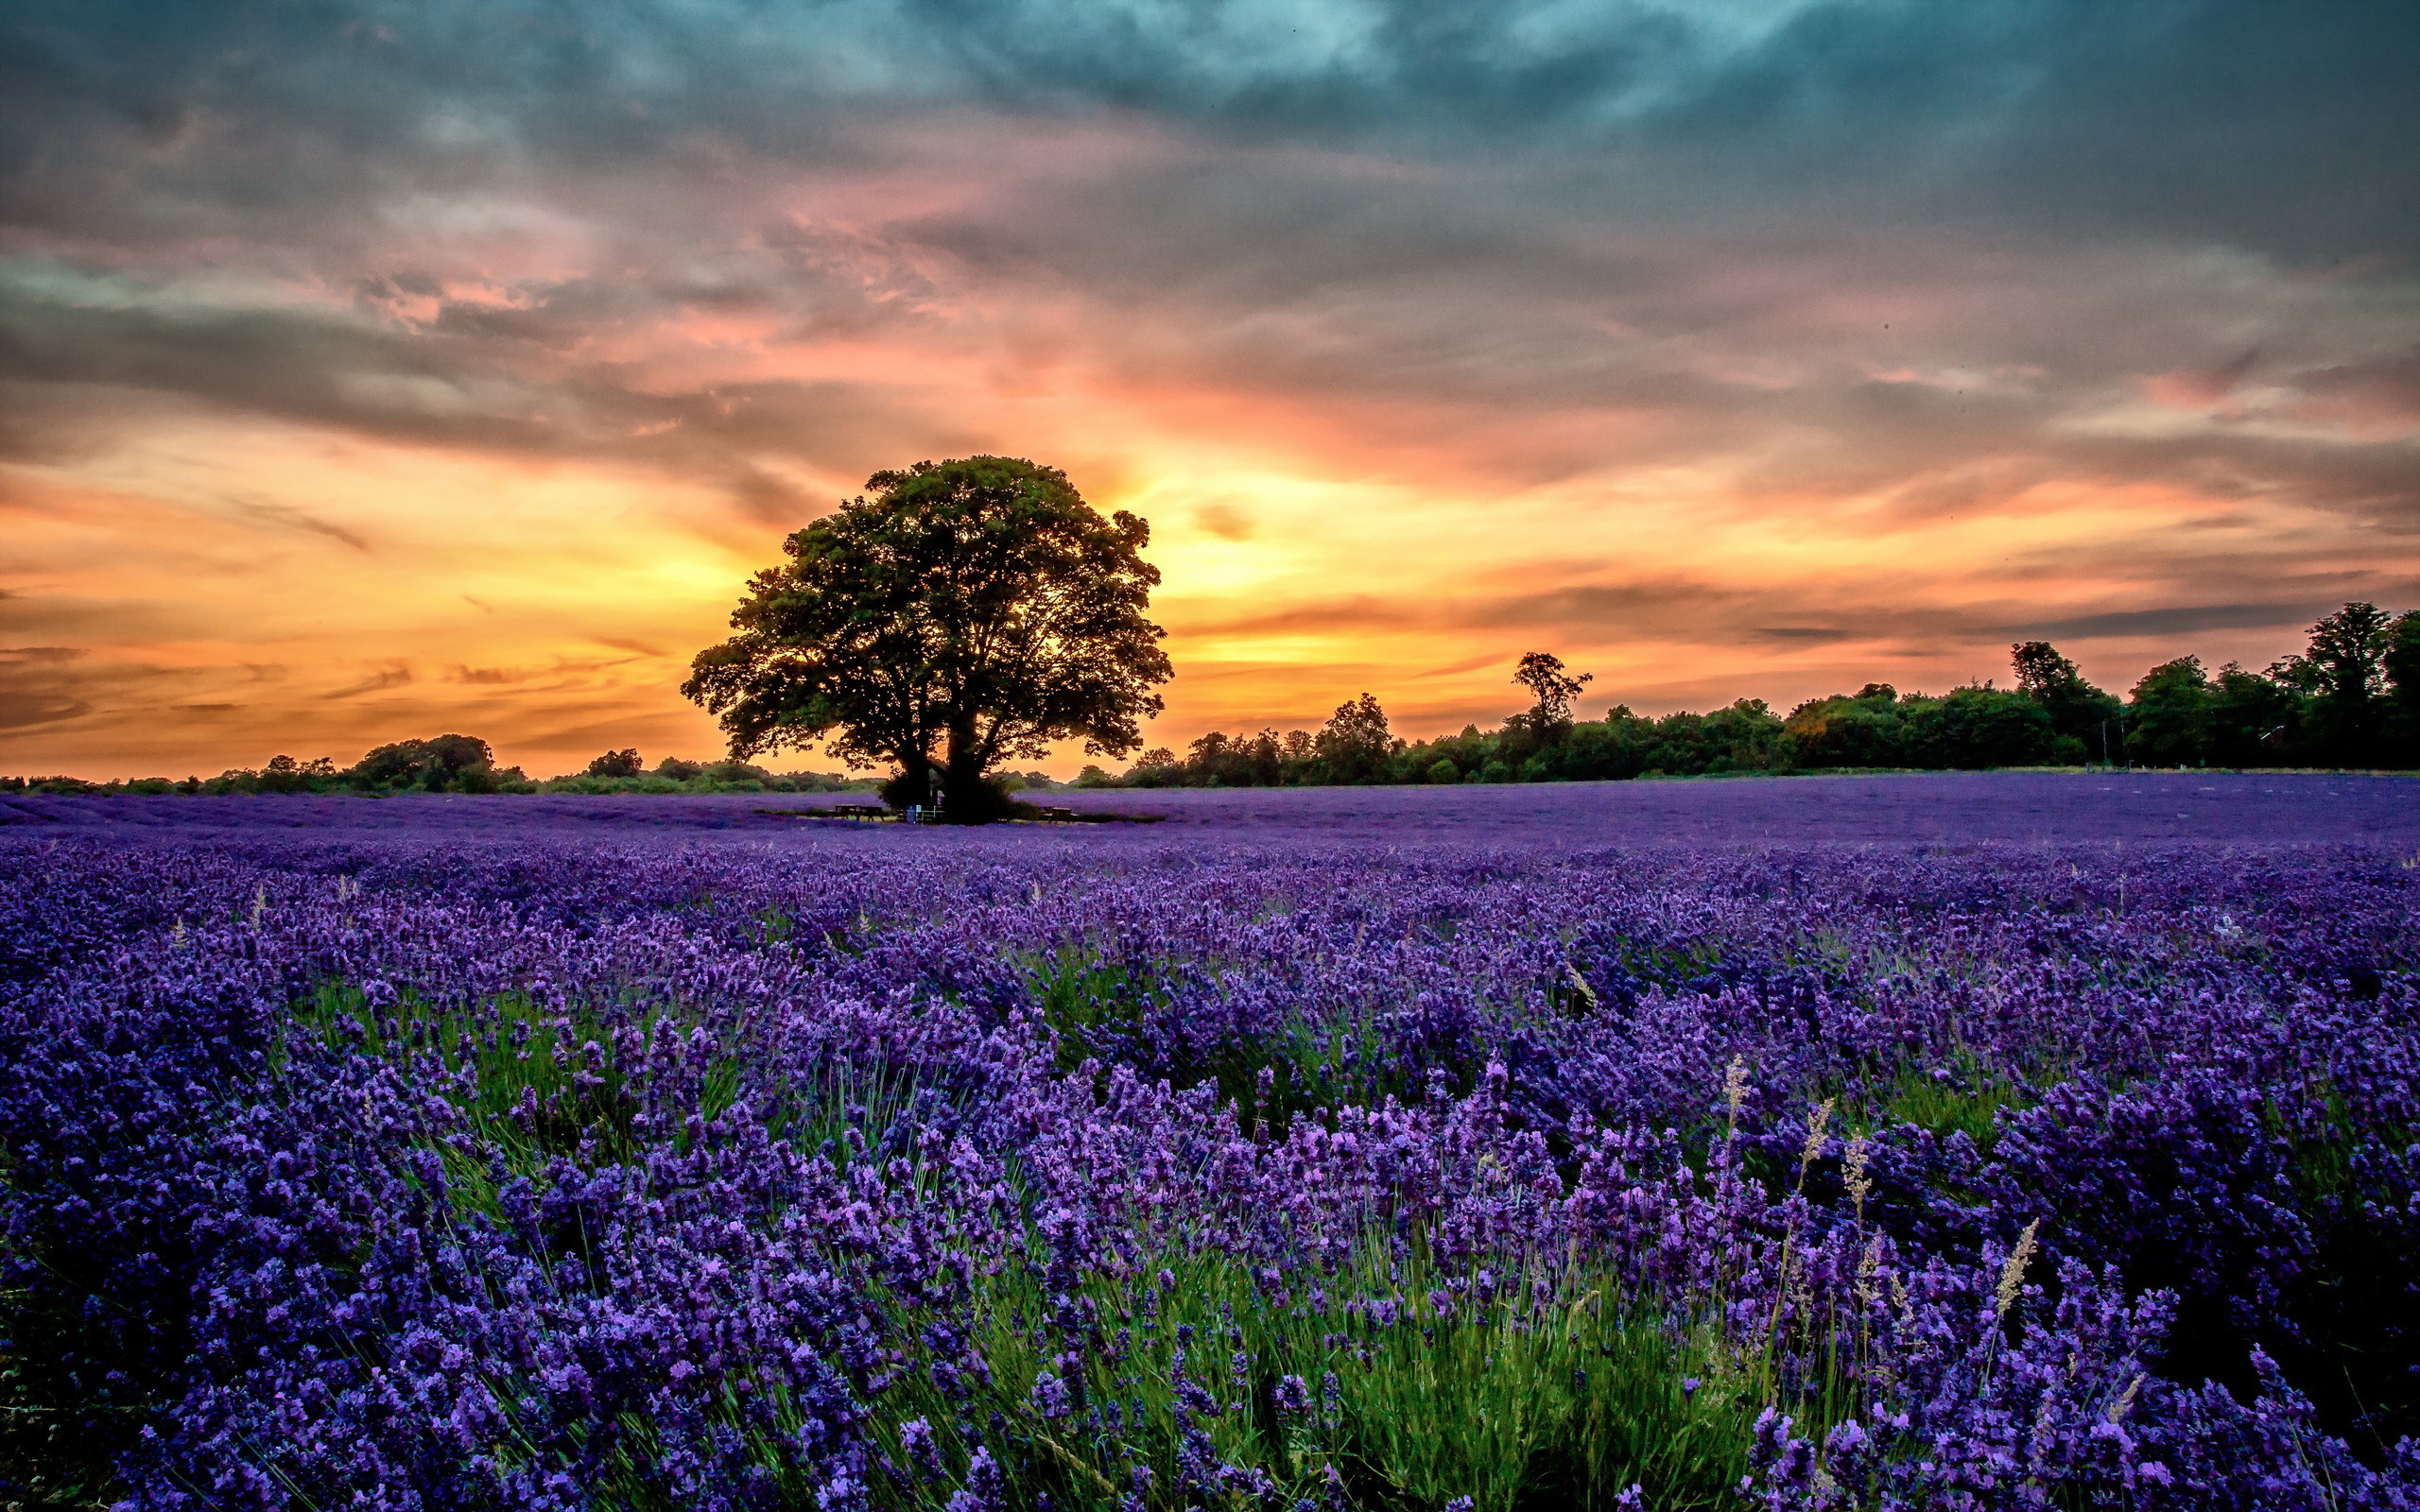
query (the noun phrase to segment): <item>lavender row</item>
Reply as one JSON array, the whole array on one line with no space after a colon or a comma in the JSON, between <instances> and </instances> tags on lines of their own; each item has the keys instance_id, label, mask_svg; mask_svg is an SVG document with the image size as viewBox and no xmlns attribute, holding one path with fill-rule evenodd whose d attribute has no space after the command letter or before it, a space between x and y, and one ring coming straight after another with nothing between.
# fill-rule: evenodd
<instances>
[{"instance_id":1,"label":"lavender row","mask_svg":"<svg viewBox=\"0 0 2420 1512\"><path fill-rule=\"evenodd\" d=\"M0 1089L15 1422L42 1425L43 1454L141 1507L1404 1505L2135 1506L2415 1505L2420 1309L2404 1259L2420 1237L2412 866L2362 848L1630 850L1139 844L746 848L251 839L171 846L20 846L0 855Z\"/></svg>"}]
</instances>

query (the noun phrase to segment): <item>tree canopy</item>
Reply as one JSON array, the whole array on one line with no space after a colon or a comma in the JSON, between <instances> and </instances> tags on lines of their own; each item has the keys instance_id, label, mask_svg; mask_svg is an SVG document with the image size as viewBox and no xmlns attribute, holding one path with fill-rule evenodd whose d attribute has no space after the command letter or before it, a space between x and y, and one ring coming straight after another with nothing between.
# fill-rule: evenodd
<instances>
[{"instance_id":1,"label":"tree canopy","mask_svg":"<svg viewBox=\"0 0 2420 1512\"><path fill-rule=\"evenodd\" d=\"M1587 781L1650 776L1855 769L1959 769L2092 763L2225 766L2349 765L2420 769L2420 610L2393 615L2358 602L2310 627L2308 649L2260 674L2231 662L2212 673L2189 654L2150 668L2123 702L2086 680L2074 662L2045 641L2012 645L2013 688L1979 681L1931 696L1868 681L1858 691L1808 699L1781 716L1754 698L1712 711L1645 717L1617 703L1599 721L1568 718L1580 683L1550 652L1523 655L1512 678L1538 700L1490 732L1469 724L1458 734L1409 742L1392 737L1375 696L1367 694L1340 707L1321 732L1267 730L1235 739L1215 730L1193 742L1189 756L1155 749L1119 779L1099 773L1095 785L1171 786Z\"/></svg>"},{"instance_id":2,"label":"tree canopy","mask_svg":"<svg viewBox=\"0 0 2420 1512\"><path fill-rule=\"evenodd\" d=\"M1569 675L1563 662L1551 653L1534 651L1524 654L1512 679L1530 691L1535 701L1530 717L1541 726L1569 721L1571 702L1593 678L1593 674Z\"/></svg>"},{"instance_id":3,"label":"tree canopy","mask_svg":"<svg viewBox=\"0 0 2420 1512\"><path fill-rule=\"evenodd\" d=\"M2312 743L2333 764L2357 764L2376 743L2390 712L2389 660L2398 642L2398 621L2368 602L2354 602L2312 626L2307 651L2272 666L2272 677L2314 699L2310 720Z\"/></svg>"},{"instance_id":4,"label":"tree canopy","mask_svg":"<svg viewBox=\"0 0 2420 1512\"><path fill-rule=\"evenodd\" d=\"M2073 762L2112 758L2122 750L2123 732L2110 728L2123 715L2120 702L2083 679L2074 662L2057 651L2048 642L2015 643L2010 649L2019 691L2047 714L2057 743L2049 758Z\"/></svg>"},{"instance_id":5,"label":"tree canopy","mask_svg":"<svg viewBox=\"0 0 2420 1512\"><path fill-rule=\"evenodd\" d=\"M366 753L354 769L364 785L385 787L422 786L431 791L493 792L494 785L492 747L482 739L450 732L426 739L413 739L376 747ZM277 762L271 761L270 771L277 771Z\"/></svg>"},{"instance_id":6,"label":"tree canopy","mask_svg":"<svg viewBox=\"0 0 2420 1512\"><path fill-rule=\"evenodd\" d=\"M1357 698L1340 705L1315 738L1314 750L1336 782L1369 782L1394 746L1387 716L1374 695L1366 692Z\"/></svg>"},{"instance_id":7,"label":"tree canopy","mask_svg":"<svg viewBox=\"0 0 2420 1512\"><path fill-rule=\"evenodd\" d=\"M1088 754L1124 755L1141 744L1139 722L1163 707L1152 689L1173 672L1145 610L1160 574L1139 556L1150 538L1148 523L1123 510L1105 518L1085 502L1061 471L1018 458L978 456L874 473L864 494L786 539L787 563L758 572L731 620L736 636L699 654L682 692L718 716L735 758L821 741L852 766L897 763L896 801L925 802L938 774L946 814L967 823L997 816L1006 799L985 776L1003 760L1044 757L1052 742L1080 738Z\"/></svg>"},{"instance_id":8,"label":"tree canopy","mask_svg":"<svg viewBox=\"0 0 2420 1512\"><path fill-rule=\"evenodd\" d=\"M621 779L636 778L646 770L636 747L610 750L589 762L583 775L601 778Z\"/></svg>"}]
</instances>

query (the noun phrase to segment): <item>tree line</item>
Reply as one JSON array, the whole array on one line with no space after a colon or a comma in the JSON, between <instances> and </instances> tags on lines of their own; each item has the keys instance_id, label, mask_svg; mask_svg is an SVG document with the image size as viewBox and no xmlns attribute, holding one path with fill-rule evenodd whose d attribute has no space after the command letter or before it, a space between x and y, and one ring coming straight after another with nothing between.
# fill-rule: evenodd
<instances>
[{"instance_id":1,"label":"tree line","mask_svg":"<svg viewBox=\"0 0 2420 1512\"><path fill-rule=\"evenodd\" d=\"M2420 610L2390 615L2370 603L2352 603L2310 627L2308 647L2256 673L2231 662L2213 673L2192 655L2152 667L2122 699L2092 684L2047 641L2012 645L2013 687L1984 681L1936 695L1902 694L1886 682L1808 700L1783 715L1747 697L1712 712L1644 716L1618 703L1599 721L1574 720L1570 703L1588 680L1547 653L1528 654L1513 676L1534 701L1497 728L1413 742L1392 737L1385 711L1369 693L1340 706L1321 730L1203 735L1182 755L1167 747L1148 750L1121 776L1089 765L1077 785L1139 787L1548 782L1876 768L1954 769L2041 765L2420 768Z\"/></svg>"},{"instance_id":2,"label":"tree line","mask_svg":"<svg viewBox=\"0 0 2420 1512\"><path fill-rule=\"evenodd\" d=\"M1172 673L1146 610L1159 573L1140 558L1149 524L1122 510L1105 518L1084 502L1063 472L1018 457L977 456L873 474L864 494L786 540L786 562L757 572L732 617L733 638L698 654L683 692L719 718L735 759L820 742L853 766L893 765L884 797L897 806L939 801L953 822L982 823L1008 812L998 765L1075 739L1092 755L1121 759L1143 745L1138 723L1163 707L1152 688ZM1413 743L1396 739L1373 695L1343 703L1321 730L1204 734L1185 752L1150 748L1120 777L1087 765L1079 785L1170 786L1557 781L1764 771L2107 765L2419 766L2420 617L2357 603L2313 626L2308 649L2256 674L2231 662L2213 674L2189 656L2152 668L2124 700L2093 686L2047 641L2014 645L2014 686L1976 685L1904 696L1887 683L1811 700L1780 716L1760 700L1651 719L1618 704L1600 721L1575 721L1570 706L1590 679L1544 651L1526 655L1513 674L1532 704L1498 728Z\"/></svg>"},{"instance_id":3,"label":"tree line","mask_svg":"<svg viewBox=\"0 0 2420 1512\"><path fill-rule=\"evenodd\" d=\"M738 792L833 793L873 790L877 782L824 772L775 772L737 760L701 762L667 757L648 768L634 747L604 752L579 772L544 780L532 780L517 765L498 766L490 744L477 737L451 733L379 746L350 766L338 767L332 757L302 761L280 753L259 768L232 768L214 778L154 778L97 782L68 777L0 777L0 790L71 794L234 795L296 793L392 795L409 792L454 793L695 794Z\"/></svg>"},{"instance_id":4,"label":"tree line","mask_svg":"<svg viewBox=\"0 0 2420 1512\"><path fill-rule=\"evenodd\" d=\"M1546 652L1528 653L1512 676L1533 701L1501 727L1409 743L1392 735L1385 710L1370 693L1342 704L1321 730L1203 734L1182 755L1165 747L1148 750L1122 775L1088 765L1073 785L1095 787L1246 786L1547 782L1854 769L1968 769L2035 765L2420 769L2420 610L2393 615L2356 602L2312 626L2306 649L2256 673L2231 662L2212 673L2191 655L2152 666L2121 699L2093 685L2048 642L2012 646L2012 687L1970 683L1941 695L1901 694L1883 682L1810 700L1778 716L1760 699L1741 699L1720 710L1648 717L1617 704L1599 722L1574 719L1571 704L1590 679ZM278 755L259 769L231 769L216 777L95 782L67 777L0 777L0 790L62 793L838 793L896 789L900 780L808 771L774 772L737 759L703 762L666 757L648 767L634 747L605 751L579 772L541 781L496 763L487 741L447 733L376 747L350 767ZM1001 792L1060 785L1035 770L989 776Z\"/></svg>"},{"instance_id":5,"label":"tree line","mask_svg":"<svg viewBox=\"0 0 2420 1512\"><path fill-rule=\"evenodd\" d=\"M1143 746L1139 721L1157 715L1172 667L1145 611L1160 574L1141 557L1150 525L1123 509L1103 517L1059 471L1022 458L984 455L874 473L865 493L785 540L786 562L756 572L732 616L733 637L696 654L682 693L716 716L728 740L728 760L642 767L635 748L604 752L582 772L538 784L472 736L450 734L377 747L350 768L284 757L216 779L94 784L64 779L0 779L0 787L80 791L829 791L875 785L893 807L938 804L953 823L983 823L1011 813L1011 792L1049 780L1005 769L1073 740L1089 755L1121 759ZM2212 674L2191 656L2152 667L2123 701L2092 685L2048 642L2013 646L2014 687L1983 682L1930 696L1875 682L1775 714L1761 699L1651 718L1616 704L1601 721L1575 721L1571 704L1590 680L1545 651L1527 654L1512 675L1533 702L1496 730L1406 743L1371 694L1341 705L1321 730L1203 735L1185 754L1150 748L1122 777L1087 765L1080 784L1134 786L1559 781L1795 770L2107 765L2420 767L2420 610L2394 616L2356 602L2313 626L2307 649L2256 673L2231 662ZM766 771L749 758L821 747L854 771L892 769L885 781Z\"/></svg>"}]
</instances>

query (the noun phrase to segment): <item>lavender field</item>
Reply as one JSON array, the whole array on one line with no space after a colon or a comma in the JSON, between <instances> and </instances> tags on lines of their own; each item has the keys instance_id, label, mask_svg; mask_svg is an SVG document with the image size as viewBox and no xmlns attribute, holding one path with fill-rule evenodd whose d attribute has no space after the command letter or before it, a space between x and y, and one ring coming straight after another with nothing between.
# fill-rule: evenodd
<instances>
[{"instance_id":1,"label":"lavender field","mask_svg":"<svg viewBox=\"0 0 2420 1512\"><path fill-rule=\"evenodd\" d=\"M0 1503L155 1508L2411 1508L2420 1487L2420 780L2163 773L1072 795L1056 802L1156 821L958 830L800 818L798 798L11 799L0 802Z\"/></svg>"}]
</instances>

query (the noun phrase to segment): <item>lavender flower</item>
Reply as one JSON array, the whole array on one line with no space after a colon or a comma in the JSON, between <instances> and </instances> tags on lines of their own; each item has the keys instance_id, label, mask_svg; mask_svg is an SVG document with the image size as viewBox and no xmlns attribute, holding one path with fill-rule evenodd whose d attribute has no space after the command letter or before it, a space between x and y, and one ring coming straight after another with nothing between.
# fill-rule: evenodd
<instances>
[{"instance_id":1,"label":"lavender flower","mask_svg":"<svg viewBox=\"0 0 2420 1512\"><path fill-rule=\"evenodd\" d=\"M733 805L661 809L668 834L635 840L550 800L481 835L410 802L296 807L352 829L202 828L193 809L60 805L73 846L0 834L0 1287L20 1380L74 1412L132 1507L753 1505L932 1503L962 1464L958 1512L1018 1505L1072 1453L1124 1497L1345 1504L1333 1459L1387 1371L1426 1368L1495 1328L1584 1400L1628 1370L1675 1371L1689 1413L1711 1357L1669 1338L1635 1361L1574 1309L1673 1318L1772 1365L1773 1409L1736 1444L1763 1505L2399 1505L2420 1494L2401 1371L2420 1344L2402 1259L2420 1247L2420 989L2411 868L2364 845L1656 848L1590 827L1587 791L1537 790L1554 824L1465 829L1394 850L1296 819L1069 837L786 832ZM1623 1505L1665 1497L1647 1467L1608 1466L1599 1495ZM1257 1371L1287 1431L1270 1449L1244 1411Z\"/></svg>"}]
</instances>

